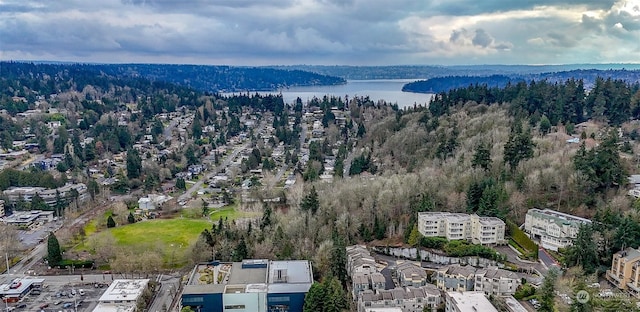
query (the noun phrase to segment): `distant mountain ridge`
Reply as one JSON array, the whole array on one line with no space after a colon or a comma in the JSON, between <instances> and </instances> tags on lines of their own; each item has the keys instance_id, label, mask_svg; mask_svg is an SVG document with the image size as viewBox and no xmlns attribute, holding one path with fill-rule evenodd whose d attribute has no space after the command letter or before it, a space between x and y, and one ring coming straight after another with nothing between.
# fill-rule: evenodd
<instances>
[{"instance_id":1,"label":"distant mountain ridge","mask_svg":"<svg viewBox=\"0 0 640 312\"><path fill-rule=\"evenodd\" d=\"M503 75L509 76L518 75L528 75L579 70L640 70L640 64L569 64L565 65L464 65L446 66L424 65L403 65L381 66L353 66L337 65L333 66L317 65L270 66L273 68L280 69L294 69L314 72L325 75L335 76L351 80L388 79L426 79L438 77L453 76L480 76Z\"/></svg>"}]
</instances>

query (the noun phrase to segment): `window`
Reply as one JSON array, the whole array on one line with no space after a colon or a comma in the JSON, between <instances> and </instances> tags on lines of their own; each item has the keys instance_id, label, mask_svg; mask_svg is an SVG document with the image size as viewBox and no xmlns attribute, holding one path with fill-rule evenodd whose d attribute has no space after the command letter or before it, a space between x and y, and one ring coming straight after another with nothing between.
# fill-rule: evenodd
<instances>
[{"instance_id":1,"label":"window","mask_svg":"<svg viewBox=\"0 0 640 312\"><path fill-rule=\"evenodd\" d=\"M202 297L183 297L182 302L184 303L182 304L189 303L202 303L204 302L204 298Z\"/></svg>"},{"instance_id":2,"label":"window","mask_svg":"<svg viewBox=\"0 0 640 312\"><path fill-rule=\"evenodd\" d=\"M225 305L225 310L232 309L245 309L245 305Z\"/></svg>"}]
</instances>

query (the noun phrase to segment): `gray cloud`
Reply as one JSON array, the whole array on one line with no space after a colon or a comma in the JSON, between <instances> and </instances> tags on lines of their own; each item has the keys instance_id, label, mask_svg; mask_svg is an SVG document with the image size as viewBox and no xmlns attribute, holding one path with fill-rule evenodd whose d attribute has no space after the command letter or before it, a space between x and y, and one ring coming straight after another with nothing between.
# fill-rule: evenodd
<instances>
[{"instance_id":1,"label":"gray cloud","mask_svg":"<svg viewBox=\"0 0 640 312\"><path fill-rule=\"evenodd\" d=\"M640 15L612 0L586 1L572 0L502 1L440 0L429 1L413 0L233 0L114 0L92 1L70 0L6 0L0 2L0 59L42 58L64 60L118 62L143 61L248 64L336 64L467 63L471 61L481 63L558 63L558 57L566 57L567 62L622 61L634 57L611 51L604 55L601 47L619 46L631 51L637 48L637 40L640 36Z\"/></svg>"},{"instance_id":2,"label":"gray cloud","mask_svg":"<svg viewBox=\"0 0 640 312\"><path fill-rule=\"evenodd\" d=\"M473 45L478 46L485 48L489 46L493 43L494 39L483 29L476 29L475 34L472 40Z\"/></svg>"}]
</instances>

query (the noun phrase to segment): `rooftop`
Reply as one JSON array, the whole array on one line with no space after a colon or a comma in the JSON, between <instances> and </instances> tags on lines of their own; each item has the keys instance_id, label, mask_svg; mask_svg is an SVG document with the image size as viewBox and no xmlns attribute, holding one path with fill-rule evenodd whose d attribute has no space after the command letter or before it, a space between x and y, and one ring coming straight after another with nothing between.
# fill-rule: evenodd
<instances>
[{"instance_id":1,"label":"rooftop","mask_svg":"<svg viewBox=\"0 0 640 312\"><path fill-rule=\"evenodd\" d=\"M499 312L489 301L482 292L467 291L469 292L448 292L446 293L449 298L451 298L450 302L451 302L457 307L459 311L464 312ZM447 304L449 301L447 299Z\"/></svg>"},{"instance_id":2,"label":"rooftop","mask_svg":"<svg viewBox=\"0 0 640 312\"><path fill-rule=\"evenodd\" d=\"M133 304L120 304L102 303L98 303L96 307L91 311L94 312L134 312L136 308L137 307Z\"/></svg>"},{"instance_id":3,"label":"rooftop","mask_svg":"<svg viewBox=\"0 0 640 312\"><path fill-rule=\"evenodd\" d=\"M640 258L640 250L629 247L629 248L626 249L618 252L617 254L619 254L621 258L623 258L627 261L628 261Z\"/></svg>"},{"instance_id":4,"label":"rooftop","mask_svg":"<svg viewBox=\"0 0 640 312\"><path fill-rule=\"evenodd\" d=\"M240 262L222 263L216 261L204 264L200 264L195 267L185 288L185 294L219 293L267 292L271 293L308 291L313 281L312 271L310 262L305 260L279 261L271 261L263 259L251 259Z\"/></svg>"},{"instance_id":5,"label":"rooftop","mask_svg":"<svg viewBox=\"0 0 640 312\"><path fill-rule=\"evenodd\" d=\"M150 280L148 279L115 279L111 284L104 294L100 297L99 301L102 302L127 301L137 301L138 297L140 296L147 286Z\"/></svg>"},{"instance_id":6,"label":"rooftop","mask_svg":"<svg viewBox=\"0 0 640 312\"><path fill-rule=\"evenodd\" d=\"M528 214L536 215L538 217L550 219L557 222L563 223L567 222L591 223L591 220L556 211L555 210L547 209L542 210L533 208L535 209L529 209L527 213Z\"/></svg>"}]
</instances>

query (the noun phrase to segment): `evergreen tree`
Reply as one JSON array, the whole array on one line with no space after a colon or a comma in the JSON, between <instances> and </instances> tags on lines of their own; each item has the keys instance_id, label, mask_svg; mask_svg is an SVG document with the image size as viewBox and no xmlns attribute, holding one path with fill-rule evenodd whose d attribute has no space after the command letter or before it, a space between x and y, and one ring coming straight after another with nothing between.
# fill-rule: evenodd
<instances>
[{"instance_id":1,"label":"evergreen tree","mask_svg":"<svg viewBox=\"0 0 640 312\"><path fill-rule=\"evenodd\" d=\"M130 212L127 219L130 224L132 224L136 222L135 218L131 212Z\"/></svg>"},{"instance_id":2,"label":"evergreen tree","mask_svg":"<svg viewBox=\"0 0 640 312\"><path fill-rule=\"evenodd\" d=\"M539 293L540 309L539 307L538 311L549 312L554 312L555 310L554 306L555 290L555 285L557 278L557 271L554 269L550 269L545 277L542 285L537 292Z\"/></svg>"},{"instance_id":3,"label":"evergreen tree","mask_svg":"<svg viewBox=\"0 0 640 312\"><path fill-rule=\"evenodd\" d=\"M580 228L576 238L571 246L567 250L565 258L568 266L574 266L578 265L582 266L585 274L593 274L599 266L597 246L593 236L593 230L591 225L582 225Z\"/></svg>"},{"instance_id":4,"label":"evergreen tree","mask_svg":"<svg viewBox=\"0 0 640 312\"><path fill-rule=\"evenodd\" d=\"M186 184L184 179L182 178L177 178L175 184L175 188L181 190L186 190Z\"/></svg>"},{"instance_id":5,"label":"evergreen tree","mask_svg":"<svg viewBox=\"0 0 640 312\"><path fill-rule=\"evenodd\" d=\"M109 216L107 220L107 228L112 228L116 226L116 224L113 218L111 217L113 216Z\"/></svg>"},{"instance_id":6,"label":"evergreen tree","mask_svg":"<svg viewBox=\"0 0 640 312\"><path fill-rule=\"evenodd\" d=\"M62 255L61 250L58 239L57 238L54 233L50 233L48 237L47 244L47 251L48 255L47 258L49 265L50 266L54 266L61 262L62 260Z\"/></svg>"},{"instance_id":7,"label":"evergreen tree","mask_svg":"<svg viewBox=\"0 0 640 312\"><path fill-rule=\"evenodd\" d=\"M249 257L249 252L244 237L240 239L240 240L233 255L233 261L241 261L244 259L248 259Z\"/></svg>"},{"instance_id":8,"label":"evergreen tree","mask_svg":"<svg viewBox=\"0 0 640 312\"><path fill-rule=\"evenodd\" d=\"M485 170L485 171L489 171L492 163L491 156L490 146L483 142L478 145L473 156L472 162L472 166L474 169L479 167Z\"/></svg>"},{"instance_id":9,"label":"evergreen tree","mask_svg":"<svg viewBox=\"0 0 640 312\"><path fill-rule=\"evenodd\" d=\"M335 277L340 281L342 285L346 285L347 279L346 263L347 263L346 247L344 242L342 238L337 235L337 233L334 233L333 244L333 248L331 253L332 257L332 260L330 268L331 274Z\"/></svg>"},{"instance_id":10,"label":"evergreen tree","mask_svg":"<svg viewBox=\"0 0 640 312\"><path fill-rule=\"evenodd\" d=\"M550 131L551 127L551 123L549 119L546 115L543 115L540 120L539 125L539 129L542 134L546 134Z\"/></svg>"},{"instance_id":11,"label":"evergreen tree","mask_svg":"<svg viewBox=\"0 0 640 312\"><path fill-rule=\"evenodd\" d=\"M130 179L139 178L141 174L142 170L142 160L137 150L131 148L127 153L126 163L127 173L127 177Z\"/></svg>"},{"instance_id":12,"label":"evergreen tree","mask_svg":"<svg viewBox=\"0 0 640 312\"><path fill-rule=\"evenodd\" d=\"M326 298L323 311L328 312L341 312L348 309L348 303L345 295L344 290L339 280L331 276L324 280L323 283L325 291L325 298Z\"/></svg>"},{"instance_id":13,"label":"evergreen tree","mask_svg":"<svg viewBox=\"0 0 640 312\"><path fill-rule=\"evenodd\" d=\"M92 200L95 199L95 196L100 193L100 189L99 185L95 179L90 179L87 184L87 189L89 193Z\"/></svg>"},{"instance_id":14,"label":"evergreen tree","mask_svg":"<svg viewBox=\"0 0 640 312\"><path fill-rule=\"evenodd\" d=\"M533 149L535 145L533 142L531 133L529 129L523 130L520 122L518 121L512 129L507 142L504 147L504 160L509 165L512 172L514 172L520 162L523 160L529 159L533 157Z\"/></svg>"},{"instance_id":15,"label":"evergreen tree","mask_svg":"<svg viewBox=\"0 0 640 312\"><path fill-rule=\"evenodd\" d=\"M617 135L615 131L611 131L600 145L587 152L583 142L574 158L574 166L576 170L580 172L583 181L590 190L598 192L604 192L610 188L624 184L627 173L620 158L617 142Z\"/></svg>"},{"instance_id":16,"label":"evergreen tree","mask_svg":"<svg viewBox=\"0 0 640 312\"><path fill-rule=\"evenodd\" d=\"M304 299L303 312L320 312L324 311L324 304L326 300L325 288L323 284L315 282L311 286Z\"/></svg>"},{"instance_id":17,"label":"evergreen tree","mask_svg":"<svg viewBox=\"0 0 640 312\"><path fill-rule=\"evenodd\" d=\"M305 211L310 211L314 216L317 211L318 210L320 205L318 197L318 193L316 191L315 186L312 186L311 190L309 192L303 199L301 203L301 208Z\"/></svg>"}]
</instances>

